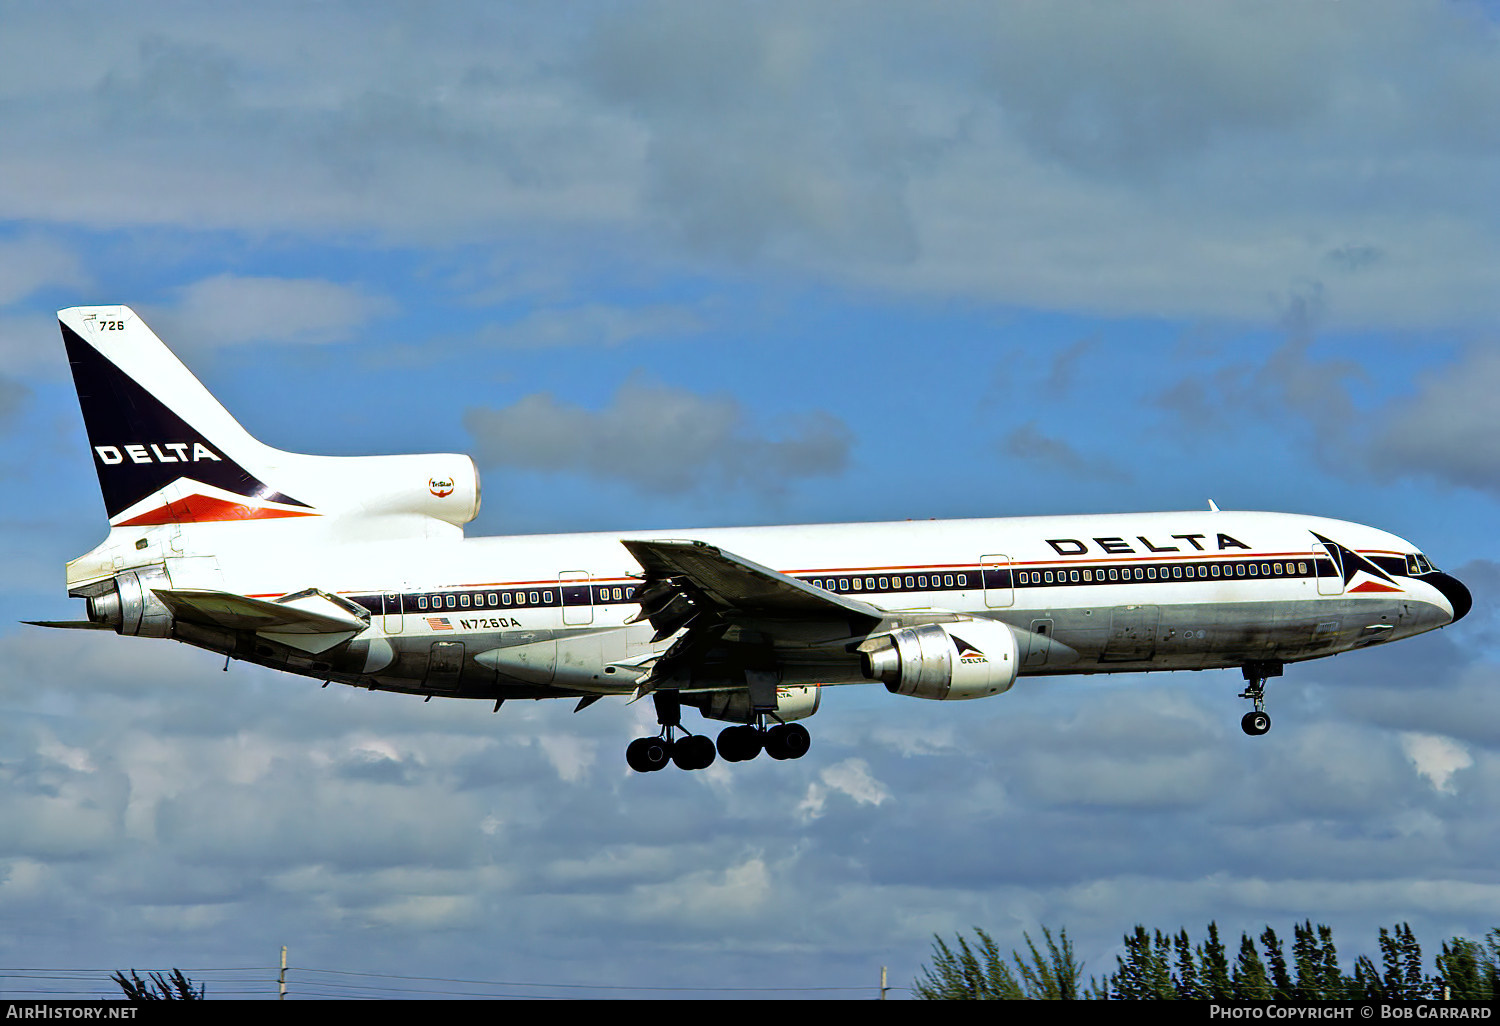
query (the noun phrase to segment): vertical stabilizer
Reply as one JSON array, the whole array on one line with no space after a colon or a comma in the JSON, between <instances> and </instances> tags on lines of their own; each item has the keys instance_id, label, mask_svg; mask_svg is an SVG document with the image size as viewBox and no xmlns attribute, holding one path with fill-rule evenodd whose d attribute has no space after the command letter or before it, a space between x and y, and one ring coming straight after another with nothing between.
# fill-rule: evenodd
<instances>
[{"instance_id":1,"label":"vertical stabilizer","mask_svg":"<svg viewBox=\"0 0 1500 1026\"><path fill-rule=\"evenodd\" d=\"M318 515L309 504L281 491L265 478L273 451L252 438L128 306L71 308L59 312L61 328L105 505L112 526L144 526L172 523L267 519Z\"/></svg>"}]
</instances>

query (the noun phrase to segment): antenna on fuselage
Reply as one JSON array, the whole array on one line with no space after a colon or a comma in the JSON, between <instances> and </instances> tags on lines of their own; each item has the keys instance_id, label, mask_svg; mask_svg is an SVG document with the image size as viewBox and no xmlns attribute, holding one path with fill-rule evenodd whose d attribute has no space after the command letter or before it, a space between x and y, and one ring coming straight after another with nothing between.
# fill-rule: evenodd
<instances>
[{"instance_id":1,"label":"antenna on fuselage","mask_svg":"<svg viewBox=\"0 0 1500 1026\"><path fill-rule=\"evenodd\" d=\"M1209 511L1214 512L1220 512L1220 509L1212 499L1208 499L1208 505Z\"/></svg>"}]
</instances>

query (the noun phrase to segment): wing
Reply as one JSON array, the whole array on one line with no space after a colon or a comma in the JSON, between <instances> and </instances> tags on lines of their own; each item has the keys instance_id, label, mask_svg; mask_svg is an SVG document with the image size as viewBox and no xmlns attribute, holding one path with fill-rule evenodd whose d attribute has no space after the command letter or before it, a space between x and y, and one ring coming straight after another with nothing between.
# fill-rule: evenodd
<instances>
[{"instance_id":1,"label":"wing","mask_svg":"<svg viewBox=\"0 0 1500 1026\"><path fill-rule=\"evenodd\" d=\"M825 591L704 542L668 540L624 540L624 544L645 571L645 580L636 593L642 607L632 622L649 621L656 630L654 642L685 631L636 683L638 695L670 682L749 686L753 697L775 684L776 648L788 645L812 646L865 637L885 620L885 611L854 598Z\"/></svg>"}]
</instances>

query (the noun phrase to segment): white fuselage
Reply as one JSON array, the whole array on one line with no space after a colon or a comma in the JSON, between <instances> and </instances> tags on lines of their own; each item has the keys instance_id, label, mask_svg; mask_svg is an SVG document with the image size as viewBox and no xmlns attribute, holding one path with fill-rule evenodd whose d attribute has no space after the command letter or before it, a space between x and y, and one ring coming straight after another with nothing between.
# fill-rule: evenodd
<instances>
[{"instance_id":1,"label":"white fuselage","mask_svg":"<svg viewBox=\"0 0 1500 1026\"><path fill-rule=\"evenodd\" d=\"M1023 639L1021 674L1200 668L1308 659L1435 629L1453 620L1453 606L1438 588L1405 569L1417 547L1392 534L1356 524L1298 514L1213 511L467 538L454 528L420 539L350 540L337 523L260 525L252 532L234 524L186 525L176 547L195 555L173 558L171 540L159 541L172 587L214 587L272 599L313 585L353 600L371 611L370 628L353 643L362 665L329 667L327 660L292 658L283 668L343 678L353 671L377 686L422 691L432 643L444 643L463 668L443 679L442 691L486 697L511 685L555 687L562 693L629 691L628 679L578 672L515 677L472 661L486 651L609 632L619 636L602 650L604 662L620 662L666 648L671 638L650 644L650 628L625 624L638 610L633 593L641 574L621 539L689 539L713 545L822 588L892 612L940 611L1004 621ZM861 681L856 666L812 645L802 668L817 679L782 679L783 684ZM1392 570L1387 581L1344 576L1314 532Z\"/></svg>"}]
</instances>

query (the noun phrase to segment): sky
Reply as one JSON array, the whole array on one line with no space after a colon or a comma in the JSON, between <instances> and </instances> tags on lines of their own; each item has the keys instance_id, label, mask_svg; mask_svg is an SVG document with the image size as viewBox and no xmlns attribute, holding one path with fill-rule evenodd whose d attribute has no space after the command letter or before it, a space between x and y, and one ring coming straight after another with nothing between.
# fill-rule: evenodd
<instances>
[{"instance_id":1,"label":"sky","mask_svg":"<svg viewBox=\"0 0 1500 1026\"><path fill-rule=\"evenodd\" d=\"M47 982L21 969L191 968L220 996L266 996L284 944L297 997L451 993L641 997L874 997L882 965L907 988L940 936L983 927L1006 949L1065 927L1089 975L1106 976L1134 924L1201 935L1329 923L1349 967L1384 927L1408 921L1426 947L1500 926L1499 556L1492 536L1500 494L1500 11L1466 2L836 2L94 4L11 0L0 7L0 501L8 570L0 614L0 994L112 992L97 974ZM44 631L19 620L79 618L62 565L102 541L106 522L55 322L59 307L130 304L256 437L308 453L470 452L482 468L484 506L469 535L1205 508L1278 510L1345 518L1406 536L1474 591L1474 612L1458 625L1399 645L1296 666L1269 685L1270 735L1243 736L1237 671L1031 680L979 703L920 702L873 687L829 689L806 758L634 775L622 749L652 721L648 702L464 704L319 686L166 642Z\"/></svg>"}]
</instances>

